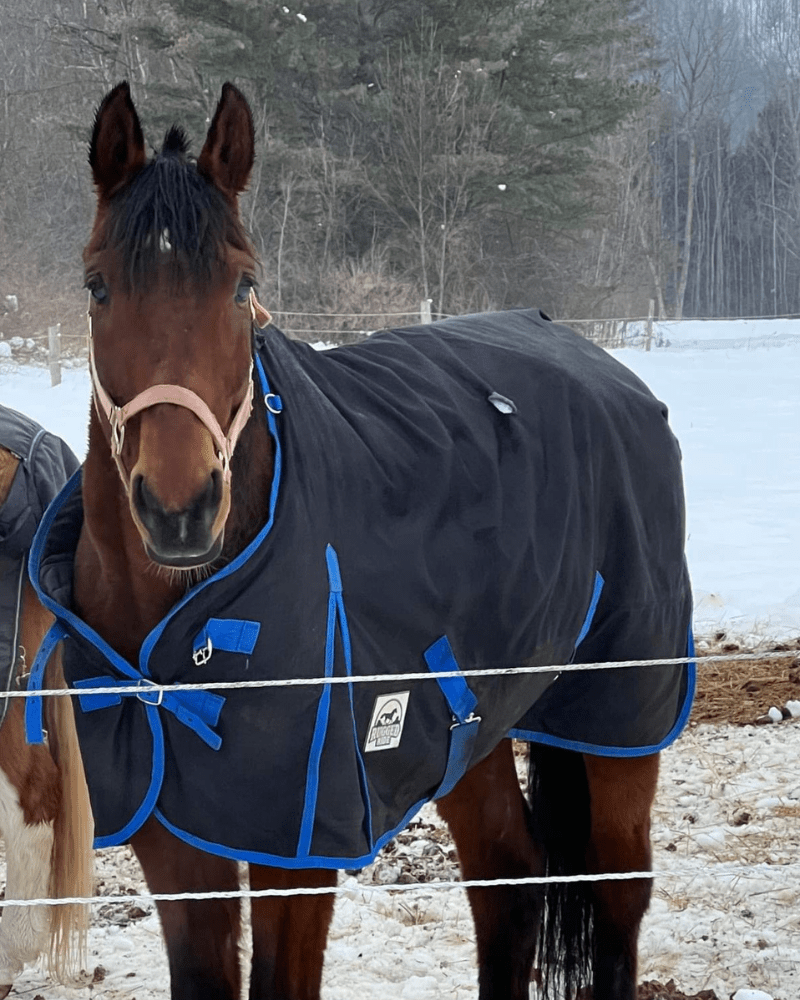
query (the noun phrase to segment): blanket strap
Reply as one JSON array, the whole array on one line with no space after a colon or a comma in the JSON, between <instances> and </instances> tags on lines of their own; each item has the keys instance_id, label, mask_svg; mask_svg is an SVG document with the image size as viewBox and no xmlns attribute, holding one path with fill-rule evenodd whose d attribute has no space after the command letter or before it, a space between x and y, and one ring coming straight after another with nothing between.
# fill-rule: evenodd
<instances>
[{"instance_id":1,"label":"blanket strap","mask_svg":"<svg viewBox=\"0 0 800 1000\"><path fill-rule=\"evenodd\" d=\"M463 776L469 767L481 718L473 713L478 701L469 688L463 676L437 677L437 682L447 702L454 719L451 729L447 764L443 778L433 798L438 799L449 793ZM424 657L432 672L460 670L447 637L443 636L425 651Z\"/></svg>"},{"instance_id":2,"label":"blanket strap","mask_svg":"<svg viewBox=\"0 0 800 1000\"><path fill-rule=\"evenodd\" d=\"M176 691L165 691L147 678L142 677L138 680L124 680L108 674L76 680L73 687L87 689L87 693L78 697L83 713L120 705L123 697L135 697L147 705L164 708L190 729L213 750L219 750L223 740L213 727L217 725L222 707L226 701L225 697L200 689L187 689ZM91 689L116 687L118 694L91 694Z\"/></svg>"},{"instance_id":3,"label":"blanket strap","mask_svg":"<svg viewBox=\"0 0 800 1000\"><path fill-rule=\"evenodd\" d=\"M202 666L210 659L214 649L251 655L254 649L260 630L260 623L243 619L224 619L210 618L195 638L193 644L193 660L195 665Z\"/></svg>"},{"instance_id":4,"label":"blanket strap","mask_svg":"<svg viewBox=\"0 0 800 1000\"><path fill-rule=\"evenodd\" d=\"M43 639L31 668L28 680L28 691L42 691L45 670L51 654L58 642L67 637L66 629L57 620L51 626ZM26 743L31 744L45 744L45 733L43 725L43 700L40 695L26 699L24 715Z\"/></svg>"}]
</instances>

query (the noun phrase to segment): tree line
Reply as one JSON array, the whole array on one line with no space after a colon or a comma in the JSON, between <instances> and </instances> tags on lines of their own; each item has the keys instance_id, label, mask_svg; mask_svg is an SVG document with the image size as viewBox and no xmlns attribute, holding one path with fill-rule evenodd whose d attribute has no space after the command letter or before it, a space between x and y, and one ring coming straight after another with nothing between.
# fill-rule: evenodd
<instances>
[{"instance_id":1,"label":"tree line","mask_svg":"<svg viewBox=\"0 0 800 1000\"><path fill-rule=\"evenodd\" d=\"M0 297L16 293L24 308L0 319L6 337L26 316L33 325L53 323L54 301L66 317L80 313L80 255L94 208L85 150L94 110L106 89L128 78L149 139L156 148L170 123L184 124L198 152L223 81L231 79L248 95L255 114L259 156L243 211L264 265L260 295L274 312L394 313L430 298L434 314L538 304L559 317L646 315L651 298L662 316L763 315L800 312L798 160L800 156L800 20L793 0L490 0L292 0L286 4L252 0L5 0L0 11Z\"/></svg>"}]
</instances>

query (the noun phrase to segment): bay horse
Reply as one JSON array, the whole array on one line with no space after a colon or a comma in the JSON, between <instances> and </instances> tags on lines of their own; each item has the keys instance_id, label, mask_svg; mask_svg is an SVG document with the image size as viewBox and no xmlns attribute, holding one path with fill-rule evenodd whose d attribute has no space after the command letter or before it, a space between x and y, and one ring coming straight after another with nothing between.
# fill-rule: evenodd
<instances>
[{"instance_id":1,"label":"bay horse","mask_svg":"<svg viewBox=\"0 0 800 1000\"><path fill-rule=\"evenodd\" d=\"M10 699L0 725L0 831L6 843L6 895L12 899L91 896L93 887L92 819L70 698L47 698L44 708L47 739L43 745L27 743L22 699ZM35 495L30 517L42 515L43 505L64 483L59 444L52 445L51 483L38 482L37 446L40 456L55 438L40 431L32 438L33 448L20 456L0 444L0 577L10 585L8 616L0 625L10 638L9 685L21 685L53 617L40 603L25 571L25 551L20 549L26 510L9 511L7 503L16 478L20 485L19 496L26 494L25 482ZM23 966L47 954L51 974L63 981L78 971L84 954L88 916L86 904L50 906L4 906L0 930L0 997L6 997ZM59 653L54 653L45 673L45 687L65 688ZM0 406L0 442L4 441L3 414L9 412Z\"/></svg>"},{"instance_id":2,"label":"bay horse","mask_svg":"<svg viewBox=\"0 0 800 1000\"><path fill-rule=\"evenodd\" d=\"M258 263L237 206L255 159L250 106L235 86L226 83L197 161L175 126L150 161L127 82L105 96L95 118L89 156L98 207L84 259L90 302L90 360L94 400L83 477L50 510L30 562L38 593L63 626L67 683L85 689L114 683L120 694L83 694L76 714L100 845L130 840L152 892L237 890L237 860L248 861L250 888L333 888L343 858L364 863L414 813L417 791L433 798L452 833L465 879L504 879L543 874L650 870L649 817L657 780L659 743L608 755L543 734L531 747L530 805L520 790L508 733L540 694L555 690L555 670L524 681L470 680L448 669L477 647L473 665L565 665L580 650L590 661L685 656L689 608L679 456L662 407L628 371L583 339L529 311L377 335L364 344L322 355L282 337L254 296ZM524 1000L534 977L550 992L563 984L570 996L592 983L594 1000L634 1000L638 928L650 898L649 878L547 888L513 885L470 888L481 1000ZM483 356L470 368L472 352L491 341L493 358L524 351L531 335L576 359L575 383L601 376L626 386L618 422L636 454L652 420L658 437L635 471L621 445L592 450L593 423L562 401L557 425L519 447L530 399L570 392L571 373L529 384L525 399L489 386ZM251 1000L317 1000L333 894L252 898ZM233 1000L242 990L238 899L158 901L174 1000ZM273 677L353 675L359 658L417 664L404 642L437 673L436 704L418 702L416 680L376 700L366 715L358 684L245 692L168 694L155 681L247 678L253 650L264 649ZM480 394L482 439L457 450L471 430L458 422L458 408L416 394L425 348L470 371L467 387L453 385L446 369L433 378L441 392ZM211 600L256 602L270 623L215 611L198 634L183 619L208 594ZM610 475L627 491L648 490L647 500L628 517L620 491L599 511L595 485ZM353 614L352 572L336 553L344 545L356 560L360 544L381 550L360 562L362 617ZM546 513L553 525L532 543L501 534L532 513ZM243 784L253 772L263 782L299 766L303 787L277 794ZM420 752L392 775L407 797L398 817L382 772L418 743ZM406 595L404 551L420 552L422 597ZM441 516L420 525L415 500L443 489ZM631 536L652 555L642 584L622 540ZM638 704L636 682L620 678L607 714L613 720L621 702ZM269 575L253 597L236 582L255 560ZM507 587L507 563L539 577L537 588ZM227 771L222 754L258 736L262 741ZM563 550L580 563L568 580L551 570ZM496 650L490 622L509 619L509 646ZM479 606L457 604L477 576L482 589ZM286 401L302 401L302 420L279 422ZM426 618L435 614L453 624L439 640ZM270 843L293 839L292 851L258 845L261 827ZM607 596L616 586L629 607L619 615ZM185 791L192 827L172 810ZM338 844L347 839L368 843L364 858ZM373 594L390 586L393 600L370 609ZM592 716L576 690L571 697L575 716ZM347 408L333 401L341 386L357 395ZM373 433L387 434L389 451L373 452ZM244 720L236 729L225 722L235 702ZM428 751L427 736L438 726L445 741ZM519 477L507 482L506 464L521 458ZM322 801L343 828L318 819ZM576 553L572 533L586 533L586 553ZM303 704L303 735L288 698ZM434 582L444 573L450 590L443 598ZM629 640L634 618L642 623L638 642ZM326 753L334 730L343 750ZM380 371L380 387L360 376Z\"/></svg>"}]
</instances>

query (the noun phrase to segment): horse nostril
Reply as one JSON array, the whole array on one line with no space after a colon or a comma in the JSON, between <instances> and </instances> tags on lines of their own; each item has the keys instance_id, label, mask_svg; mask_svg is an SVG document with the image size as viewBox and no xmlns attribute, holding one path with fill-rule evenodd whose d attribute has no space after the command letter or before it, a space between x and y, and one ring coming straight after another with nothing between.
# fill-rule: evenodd
<instances>
[{"instance_id":1,"label":"horse nostril","mask_svg":"<svg viewBox=\"0 0 800 1000\"><path fill-rule=\"evenodd\" d=\"M144 520L147 514L151 512L152 508L152 502L148 503L148 500L152 501L152 494L147 487L143 476L139 474L134 477L131 484L131 492L135 507L140 517Z\"/></svg>"},{"instance_id":2,"label":"horse nostril","mask_svg":"<svg viewBox=\"0 0 800 1000\"><path fill-rule=\"evenodd\" d=\"M223 479L221 471L217 469L213 469L210 478L210 502L211 506L218 508L222 501L223 493Z\"/></svg>"}]
</instances>

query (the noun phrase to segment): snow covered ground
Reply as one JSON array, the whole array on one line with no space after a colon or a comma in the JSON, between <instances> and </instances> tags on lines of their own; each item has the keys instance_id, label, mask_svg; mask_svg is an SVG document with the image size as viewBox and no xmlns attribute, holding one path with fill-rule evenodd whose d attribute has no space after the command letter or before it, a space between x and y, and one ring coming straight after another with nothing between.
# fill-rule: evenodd
<instances>
[{"instance_id":1,"label":"snow covered ground","mask_svg":"<svg viewBox=\"0 0 800 1000\"><path fill-rule=\"evenodd\" d=\"M671 977L687 995L713 988L719 1000L727 1000L736 990L758 989L774 1000L796 1000L800 995L800 779L796 763L800 756L800 724L788 723L773 727L691 727L680 741L663 753L660 788L653 816L654 869L660 873L640 940L640 978L667 982ZM405 1000L431 1000L435 997L477 1000L471 920L464 890L442 890L429 885L401 894L382 892L341 876L348 893L337 900L323 978L323 1000L385 1000L387 994ZM159 1000L168 996L168 974L156 915L127 921L124 907L117 907L119 923L92 928L87 983L74 989L51 984L41 969L28 969L14 989L22 996L52 1000ZM103 890L144 891L128 848L117 848L98 854ZM426 806L420 818L437 823L434 810ZM424 849L416 838L404 849L413 853Z\"/></svg>"},{"instance_id":2,"label":"snow covered ground","mask_svg":"<svg viewBox=\"0 0 800 1000\"><path fill-rule=\"evenodd\" d=\"M688 554L697 608L697 632L704 635L720 625L736 636L769 639L800 635L800 321L661 324L657 333L667 347L612 352L645 380L670 408L671 422L683 449L688 509ZM659 878L641 939L641 976L664 982L671 977L686 994L713 988L721 1000L746 987L763 990L775 1000L797 1000L800 988L800 724L785 723L775 727L695 727L664 754L660 790L654 815L655 870L671 873ZM446 995L465 1000L476 997L471 921L463 892L425 888L400 895L385 894L349 881L350 892L337 902L325 974L325 1000L383 1000L388 991L404 1000ZM16 992L45 1000L94 997L151 1000L168 994L166 965L155 914L92 929L90 970L102 966L90 989L54 987L39 969L28 970ZM63 385L51 390L48 371L7 365L0 369L0 401L30 414L66 439L80 456L84 454L89 391L86 369L65 370ZM133 889L142 888L137 870L125 848L101 853L100 869Z\"/></svg>"},{"instance_id":3,"label":"snow covered ground","mask_svg":"<svg viewBox=\"0 0 800 1000\"><path fill-rule=\"evenodd\" d=\"M671 423L683 450L688 516L687 552L695 598L696 627L701 634L724 622L731 632L763 634L771 638L800 634L800 344L800 321L763 321L662 323L657 331L672 347L645 351L629 349L612 352L640 376L669 407Z\"/></svg>"}]
</instances>

